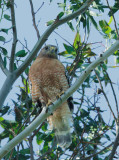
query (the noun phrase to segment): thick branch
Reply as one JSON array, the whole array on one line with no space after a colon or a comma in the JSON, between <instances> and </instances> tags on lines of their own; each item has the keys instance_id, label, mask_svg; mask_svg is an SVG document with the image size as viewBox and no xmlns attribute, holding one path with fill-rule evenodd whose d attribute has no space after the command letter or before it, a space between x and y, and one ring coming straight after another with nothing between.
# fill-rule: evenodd
<instances>
[{"instance_id":1,"label":"thick branch","mask_svg":"<svg viewBox=\"0 0 119 160\"><path fill-rule=\"evenodd\" d=\"M0 54L0 67L5 75L7 76L9 73L8 69L4 67L4 63Z\"/></svg>"},{"instance_id":2,"label":"thick branch","mask_svg":"<svg viewBox=\"0 0 119 160\"><path fill-rule=\"evenodd\" d=\"M47 39L54 30L59 26L73 19L74 18L75 18L86 11L90 5L94 0L87 0L77 11L69 15L65 16L66 17L59 19L61 20L57 19L56 20L44 33L40 38L34 47L29 55L21 66L16 70L17 76L19 76L29 65L35 57L38 52Z\"/></svg>"},{"instance_id":3,"label":"thick branch","mask_svg":"<svg viewBox=\"0 0 119 160\"><path fill-rule=\"evenodd\" d=\"M0 91L0 111L3 106L3 104L7 96L11 90L12 89L12 85L13 85L16 79L16 76L13 74L9 74L6 79Z\"/></svg>"},{"instance_id":4,"label":"thick branch","mask_svg":"<svg viewBox=\"0 0 119 160\"><path fill-rule=\"evenodd\" d=\"M13 36L13 40L11 52L10 62L9 69L11 73L14 69L14 58L16 49L17 37L17 31L16 26L15 15L14 4L14 0L13 0L9 3L12 3L10 4L11 12L11 16L12 24Z\"/></svg>"},{"instance_id":5,"label":"thick branch","mask_svg":"<svg viewBox=\"0 0 119 160\"><path fill-rule=\"evenodd\" d=\"M33 21L33 25L35 29L37 34L37 37L39 40L40 36L40 35L37 27L35 18L35 14L33 6L32 0L29 0L31 8L32 17Z\"/></svg>"},{"instance_id":6,"label":"thick branch","mask_svg":"<svg viewBox=\"0 0 119 160\"><path fill-rule=\"evenodd\" d=\"M109 160L112 160L114 156L116 151L119 144L119 132L118 134L114 142L114 143L111 154L110 153Z\"/></svg>"},{"instance_id":7,"label":"thick branch","mask_svg":"<svg viewBox=\"0 0 119 160\"><path fill-rule=\"evenodd\" d=\"M66 91L64 95L60 96L62 97L53 103L55 104L49 106L46 112L46 109L44 108L41 113L28 127L13 139L4 146L0 151L0 159L8 153L13 148L25 138L43 122L50 114L54 111L65 101L76 91L89 75L92 70L96 67L103 61L106 59L112 54L119 48L119 40L117 40L112 46L112 47L107 50L103 55L101 54L93 63L89 65L86 69L71 87Z\"/></svg>"}]
</instances>

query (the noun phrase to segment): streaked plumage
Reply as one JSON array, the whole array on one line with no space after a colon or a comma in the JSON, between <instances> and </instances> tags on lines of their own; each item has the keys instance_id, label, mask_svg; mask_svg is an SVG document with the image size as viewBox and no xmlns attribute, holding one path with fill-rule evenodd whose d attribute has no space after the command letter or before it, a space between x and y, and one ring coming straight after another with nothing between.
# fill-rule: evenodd
<instances>
[{"instance_id":1,"label":"streaked plumage","mask_svg":"<svg viewBox=\"0 0 119 160\"><path fill-rule=\"evenodd\" d=\"M38 102L39 106L46 106L49 101L54 102L61 93L66 91L69 87L69 85L67 79L65 75L65 69L63 65L57 58L57 47L56 47L52 45L48 45L43 48L38 56L32 65L29 71L29 79L32 86L31 91L32 97L32 101L37 102ZM48 117L48 121L51 129L54 129L58 144L62 147L65 148L69 147L72 141L71 138L70 130L72 119L72 113L70 109L70 108L73 109L72 98L70 97L67 101L62 104L52 115Z\"/></svg>"}]
</instances>

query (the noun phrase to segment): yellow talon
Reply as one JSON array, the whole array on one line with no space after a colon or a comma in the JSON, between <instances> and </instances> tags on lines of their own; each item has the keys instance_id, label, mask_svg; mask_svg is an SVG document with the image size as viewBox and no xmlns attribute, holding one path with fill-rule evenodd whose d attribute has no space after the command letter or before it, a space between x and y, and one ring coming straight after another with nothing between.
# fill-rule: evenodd
<instances>
[{"instance_id":1,"label":"yellow talon","mask_svg":"<svg viewBox=\"0 0 119 160\"><path fill-rule=\"evenodd\" d=\"M53 104L51 100L49 99L48 98L48 103L46 104L47 108L48 106Z\"/></svg>"},{"instance_id":2,"label":"yellow talon","mask_svg":"<svg viewBox=\"0 0 119 160\"><path fill-rule=\"evenodd\" d=\"M62 91L59 95L56 96L56 97L58 100L61 96L62 95L66 92Z\"/></svg>"}]
</instances>

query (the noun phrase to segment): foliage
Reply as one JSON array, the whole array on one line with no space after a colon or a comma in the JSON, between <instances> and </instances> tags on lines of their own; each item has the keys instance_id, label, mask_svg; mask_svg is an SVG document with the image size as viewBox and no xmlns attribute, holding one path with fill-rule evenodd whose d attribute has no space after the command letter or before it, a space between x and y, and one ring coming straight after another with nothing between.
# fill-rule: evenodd
<instances>
[{"instance_id":1,"label":"foliage","mask_svg":"<svg viewBox=\"0 0 119 160\"><path fill-rule=\"evenodd\" d=\"M108 73L109 69L108 64L109 64L108 60L99 65L82 84L75 94L74 99L75 110L73 115L74 127L72 135L72 143L70 147L65 151L59 147L56 146L56 140L54 136L54 132L48 131L48 125L46 121L40 126L30 135L22 142L15 147L10 153L6 155L3 159L14 159L23 160L30 159L33 150L33 156L43 160L48 159L59 159L63 158L72 160L77 158L82 159L92 156L92 160L102 160L109 156L110 152L112 148L112 143L116 133L115 128L116 119L113 116L113 120L106 120L104 116L107 112L104 105L101 103L102 99L105 99L106 105L110 107L110 100L106 95L105 90L110 84L111 88L110 89L113 93L114 98L116 103L115 92L113 89L113 84ZM116 28L112 28L111 24L114 23L114 16L118 11L118 1L115 0L112 10L109 9L107 14L109 15L109 21L105 20L102 15L99 21L96 19L100 14L104 14L106 9L110 7L106 4L104 4L101 0L97 0L92 3L90 8L84 13L80 16L75 19L75 23L72 21L68 22L67 24L72 31L76 33L73 43L68 44L64 41L64 51L58 54L65 60L64 64L70 77L69 78L71 85L74 81L82 72L98 55L92 49L94 45L93 43L89 43L88 39L90 35L92 24L98 33L105 39L112 42L117 39L118 35ZM12 100L13 104L12 108L9 103L0 111L0 125L2 129L0 133L0 140L1 144L6 138L8 142L9 141L22 131L37 117L38 113L38 108L33 104L31 99L30 92L28 84L28 76L29 66L21 76L21 83L19 86L20 92L16 94L18 99ZM63 10L56 16L60 20L64 16L74 12L84 4L86 0L64 0L63 4L62 2L58 3L58 7ZM7 47L5 47L7 37L10 33L13 26L8 28L0 28L0 54L2 58L4 66L7 67L10 61L9 53L8 52ZM23 45L20 50L15 53L14 69L15 71L24 60L24 58L29 52L28 47ZM10 7L9 1L1 0L0 5L1 13L0 20L1 24L3 20L11 22L11 16L5 13ZM113 55L116 60L117 65L119 62L119 51L116 51ZM83 42L79 31L82 25L85 36ZM6 114L9 118L9 114L13 114L14 118L12 121L7 119ZM34 149L37 144L40 148L37 153ZM47 24L48 26L54 23L54 20L50 20ZM118 153L114 157L118 159Z\"/></svg>"}]
</instances>

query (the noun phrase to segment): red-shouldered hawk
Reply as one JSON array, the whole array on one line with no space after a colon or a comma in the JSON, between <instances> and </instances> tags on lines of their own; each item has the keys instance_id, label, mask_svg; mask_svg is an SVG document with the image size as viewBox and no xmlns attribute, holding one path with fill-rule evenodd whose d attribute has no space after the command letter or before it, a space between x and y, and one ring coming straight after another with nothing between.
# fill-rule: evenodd
<instances>
[{"instance_id":1,"label":"red-shouldered hawk","mask_svg":"<svg viewBox=\"0 0 119 160\"><path fill-rule=\"evenodd\" d=\"M65 74L65 69L62 63L58 60L57 55L57 47L52 45L48 45L43 48L38 56L32 65L29 71L29 79L32 87L31 89L32 97L32 101L38 103L40 107L42 107L46 106L50 102L54 103L53 102L57 100L57 96L61 95L62 93L66 91L69 87L68 81ZM48 117L48 121L51 129L54 129L57 141L59 146L65 148L69 147L72 141L71 136L70 130L72 121L72 112L73 108L72 97L69 97L67 101L62 104L52 115Z\"/></svg>"}]
</instances>

